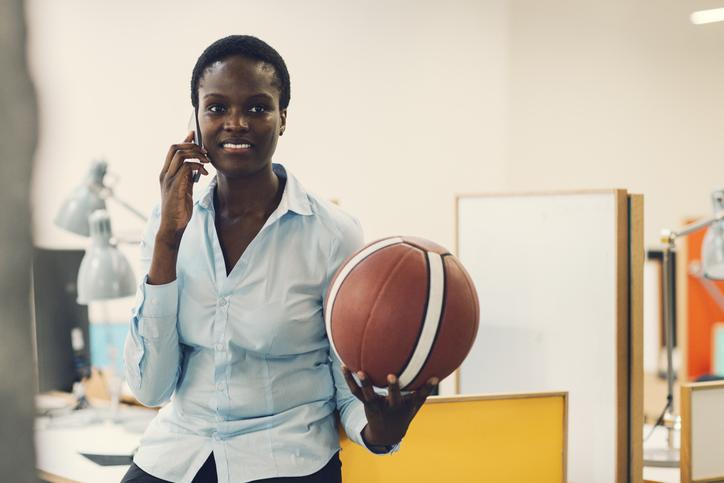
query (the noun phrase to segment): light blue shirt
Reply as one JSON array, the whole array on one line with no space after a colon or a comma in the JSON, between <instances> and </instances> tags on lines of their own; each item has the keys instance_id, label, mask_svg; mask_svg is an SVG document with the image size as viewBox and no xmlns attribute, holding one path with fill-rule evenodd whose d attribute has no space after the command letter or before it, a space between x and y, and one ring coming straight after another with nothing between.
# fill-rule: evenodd
<instances>
[{"instance_id":1,"label":"light blue shirt","mask_svg":"<svg viewBox=\"0 0 724 483\"><path fill-rule=\"evenodd\" d=\"M176 280L166 285L148 285L143 276L125 347L126 378L138 401L154 407L170 400L146 430L134 461L140 468L156 477L175 482L190 482L212 451L215 457L219 483L235 483L266 478L312 474L322 468L339 449L339 437L334 414L336 408L349 438L364 445L360 434L367 422L362 403L351 394L342 375L339 360L331 353L323 318L323 299L332 277L341 262L364 244L359 223L332 204L310 195L281 165L273 165L276 174L287 180L281 201L227 277L224 258L215 229L213 197L215 178L196 203L179 249ZM143 274L149 269L161 209L155 208L142 243Z\"/></svg>"}]
</instances>

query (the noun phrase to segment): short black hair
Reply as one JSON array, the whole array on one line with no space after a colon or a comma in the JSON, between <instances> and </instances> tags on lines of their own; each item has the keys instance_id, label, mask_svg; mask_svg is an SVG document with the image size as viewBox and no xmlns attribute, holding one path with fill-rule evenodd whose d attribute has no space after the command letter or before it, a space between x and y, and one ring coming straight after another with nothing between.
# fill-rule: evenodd
<instances>
[{"instance_id":1,"label":"short black hair","mask_svg":"<svg viewBox=\"0 0 724 483\"><path fill-rule=\"evenodd\" d=\"M274 69L275 79L280 92L280 109L287 109L290 99L290 83L289 74L284 60L276 50L262 40L250 35L232 35L216 41L206 48L197 60L192 72L191 85L191 99L193 107L198 109L198 91L200 80L207 68L214 63L236 55L258 60L271 65Z\"/></svg>"}]
</instances>

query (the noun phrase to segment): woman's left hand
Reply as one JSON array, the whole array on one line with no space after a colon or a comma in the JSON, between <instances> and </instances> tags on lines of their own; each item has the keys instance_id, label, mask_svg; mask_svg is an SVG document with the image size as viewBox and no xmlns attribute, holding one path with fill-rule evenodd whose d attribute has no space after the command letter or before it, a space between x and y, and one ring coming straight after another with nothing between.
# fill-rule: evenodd
<instances>
[{"instance_id":1,"label":"woman's left hand","mask_svg":"<svg viewBox=\"0 0 724 483\"><path fill-rule=\"evenodd\" d=\"M421 389L402 395L400 389L398 379L392 374L388 375L388 393L386 397L375 393L371 380L363 371L356 373L361 385L356 382L348 368L342 367L345 379L353 395L363 402L368 423L362 433L364 441L369 445L378 446L389 446L399 443L404 436L413 418L438 383L438 379L433 377Z\"/></svg>"}]
</instances>

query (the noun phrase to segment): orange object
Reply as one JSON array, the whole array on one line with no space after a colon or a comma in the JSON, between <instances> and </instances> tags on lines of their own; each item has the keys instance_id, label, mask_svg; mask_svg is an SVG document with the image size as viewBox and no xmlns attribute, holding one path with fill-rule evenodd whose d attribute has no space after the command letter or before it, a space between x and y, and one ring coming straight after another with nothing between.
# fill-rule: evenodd
<instances>
[{"instance_id":1,"label":"orange object","mask_svg":"<svg viewBox=\"0 0 724 483\"><path fill-rule=\"evenodd\" d=\"M711 363L712 359L712 331L714 324L724 320L724 312L695 276L687 272L687 290L688 298L687 317L688 321L687 328L688 339L687 356L688 378L694 380L702 375L712 373ZM706 229L690 234L687 238L687 271L692 262L701 262L701 248ZM724 292L724 281L714 282L718 289Z\"/></svg>"}]
</instances>

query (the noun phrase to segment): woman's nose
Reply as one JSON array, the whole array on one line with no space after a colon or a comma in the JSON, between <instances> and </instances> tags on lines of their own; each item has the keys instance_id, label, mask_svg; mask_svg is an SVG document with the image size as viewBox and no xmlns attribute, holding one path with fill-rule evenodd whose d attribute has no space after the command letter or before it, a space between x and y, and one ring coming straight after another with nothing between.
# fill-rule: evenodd
<instances>
[{"instance_id":1,"label":"woman's nose","mask_svg":"<svg viewBox=\"0 0 724 483\"><path fill-rule=\"evenodd\" d=\"M227 130L248 130L249 126L247 116L242 112L235 112L231 111L227 116L226 115L224 128Z\"/></svg>"}]
</instances>

